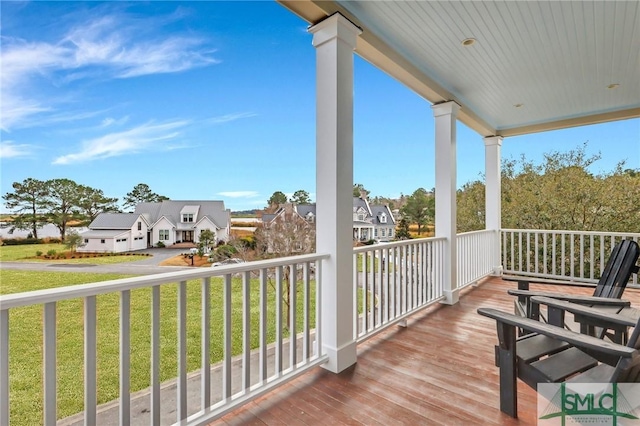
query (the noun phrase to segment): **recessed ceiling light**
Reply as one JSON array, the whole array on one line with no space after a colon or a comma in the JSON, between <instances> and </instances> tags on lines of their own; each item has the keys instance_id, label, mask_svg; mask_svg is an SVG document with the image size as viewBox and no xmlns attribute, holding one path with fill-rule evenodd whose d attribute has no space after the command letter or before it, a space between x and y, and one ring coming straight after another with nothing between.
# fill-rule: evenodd
<instances>
[{"instance_id":1,"label":"recessed ceiling light","mask_svg":"<svg viewBox=\"0 0 640 426\"><path fill-rule=\"evenodd\" d=\"M462 41L461 44L466 47L471 46L476 43L476 39L472 38L467 38Z\"/></svg>"},{"instance_id":2,"label":"recessed ceiling light","mask_svg":"<svg viewBox=\"0 0 640 426\"><path fill-rule=\"evenodd\" d=\"M512 105L516 108L520 108L524 106L524 104L520 103Z\"/></svg>"},{"instance_id":3,"label":"recessed ceiling light","mask_svg":"<svg viewBox=\"0 0 640 426\"><path fill-rule=\"evenodd\" d=\"M612 83L607 86L608 89L614 89L619 87L621 85L617 83Z\"/></svg>"}]
</instances>

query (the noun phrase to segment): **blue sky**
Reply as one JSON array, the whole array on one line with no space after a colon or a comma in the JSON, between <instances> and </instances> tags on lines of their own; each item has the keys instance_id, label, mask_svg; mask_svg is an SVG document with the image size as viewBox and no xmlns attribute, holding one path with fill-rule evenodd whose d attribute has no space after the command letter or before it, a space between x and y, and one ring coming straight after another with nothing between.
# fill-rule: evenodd
<instances>
[{"instance_id":1,"label":"blue sky","mask_svg":"<svg viewBox=\"0 0 640 426\"><path fill-rule=\"evenodd\" d=\"M273 1L206 2L2 2L1 146L1 194L11 191L11 184L30 177L38 179L66 178L104 191L107 196L122 198L138 183L147 183L153 191L174 199L222 199L231 210L262 208L275 190L290 194L299 189L315 193L315 52L306 23ZM375 196L394 197L434 186L433 117L429 103L356 56L354 92L354 181L363 184ZM640 119L504 139L502 156L518 158L522 154L539 163L544 152L573 149L588 141L588 152L603 154L593 172L611 171L619 161L626 160L626 167L640 169ZM484 148L481 136L458 123L458 184L478 179L484 168Z\"/></svg>"}]
</instances>

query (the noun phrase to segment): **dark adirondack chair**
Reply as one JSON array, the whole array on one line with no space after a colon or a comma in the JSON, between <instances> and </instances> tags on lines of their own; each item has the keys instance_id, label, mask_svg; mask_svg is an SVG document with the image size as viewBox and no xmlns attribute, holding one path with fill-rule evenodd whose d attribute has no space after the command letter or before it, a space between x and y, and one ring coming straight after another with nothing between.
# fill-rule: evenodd
<instances>
[{"instance_id":1,"label":"dark adirondack chair","mask_svg":"<svg viewBox=\"0 0 640 426\"><path fill-rule=\"evenodd\" d=\"M539 306L530 302L530 298L534 296L541 296L557 298L586 305L596 305L614 307L618 306L616 301L606 301L596 298L620 299L632 274L638 272L637 260L640 255L640 248L637 243L631 240L622 240L613 249L592 296L597 299L557 293L533 291L528 290L530 283L556 285L591 286L586 283L538 279L529 277L509 276L501 277L505 280L518 282L518 289L509 290L508 293L518 297L515 307L515 313L533 319L540 319Z\"/></svg>"},{"instance_id":2,"label":"dark adirondack chair","mask_svg":"<svg viewBox=\"0 0 640 426\"><path fill-rule=\"evenodd\" d=\"M478 308L479 314L496 320L498 340L496 352L499 359L500 385L500 410L512 417L517 417L517 378L536 390L538 383L559 383L565 381L584 383L601 383L640 382L640 319L635 323L627 318L623 318L619 315L606 313L592 308L584 308L594 310L601 318L602 327L607 327L624 321L625 327L634 326L634 330L625 346L587 335L571 331L561 327L493 309ZM537 360L528 360L522 357L517 344L516 332L517 327L568 344L571 348Z\"/></svg>"},{"instance_id":3,"label":"dark adirondack chair","mask_svg":"<svg viewBox=\"0 0 640 426\"><path fill-rule=\"evenodd\" d=\"M529 291L529 282L548 284L568 284L564 282L545 280L533 281L529 278L522 277L512 278L505 278L518 281L518 289L508 290L509 294L517 296L518 300L514 302L516 314L535 320L541 320L540 305L532 302L532 298L542 296L598 308L611 313L616 313L630 305L628 301L620 299L632 274L638 272L637 260L640 255L640 248L637 243L631 240L623 240L614 247L592 296L583 296L551 292ZM535 361L543 356L563 351L570 347L567 343L521 329L518 333L519 337L517 344L522 358L529 362ZM604 337L607 330L582 321L581 332L590 334L600 338ZM551 324L559 326L564 326L564 310L554 310L549 312L548 318L542 318ZM623 337L619 334L617 338L622 341ZM496 366L500 361L496 355ZM572 285L582 285L574 283Z\"/></svg>"}]
</instances>

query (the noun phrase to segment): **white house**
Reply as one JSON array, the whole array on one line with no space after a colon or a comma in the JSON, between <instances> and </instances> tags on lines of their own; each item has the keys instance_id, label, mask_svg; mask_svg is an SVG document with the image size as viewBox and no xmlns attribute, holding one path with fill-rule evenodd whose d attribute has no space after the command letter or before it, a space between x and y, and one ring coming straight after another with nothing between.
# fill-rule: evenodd
<instances>
[{"instance_id":1,"label":"white house","mask_svg":"<svg viewBox=\"0 0 640 426\"><path fill-rule=\"evenodd\" d=\"M201 200L183 201L168 200L157 203L141 203L137 205L134 213L101 213L89 226L89 231L81 234L84 239L84 246L77 251L96 252L121 252L138 250L162 244L168 246L184 242L198 243L200 233L205 230L210 230L214 233L215 241L228 241L230 229L230 211L225 209L223 201L205 201Z\"/></svg>"},{"instance_id":2,"label":"white house","mask_svg":"<svg viewBox=\"0 0 640 426\"><path fill-rule=\"evenodd\" d=\"M78 247L77 251L92 252L123 252L143 249L147 247L147 233L150 225L143 215L127 213L101 213L90 223L89 230L80 234L84 240L84 246Z\"/></svg>"}]
</instances>

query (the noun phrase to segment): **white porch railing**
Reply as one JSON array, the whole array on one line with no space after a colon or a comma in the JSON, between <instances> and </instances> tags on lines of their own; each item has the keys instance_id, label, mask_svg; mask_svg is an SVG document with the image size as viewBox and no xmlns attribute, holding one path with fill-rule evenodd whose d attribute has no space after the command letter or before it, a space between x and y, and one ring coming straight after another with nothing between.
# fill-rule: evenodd
<instances>
[{"instance_id":1,"label":"white porch railing","mask_svg":"<svg viewBox=\"0 0 640 426\"><path fill-rule=\"evenodd\" d=\"M176 316L177 330L176 348L177 368L176 399L163 400L163 405L175 400L175 407L162 407L163 412L175 410L175 422L182 424L202 424L250 400L307 370L326 361L326 357L321 352L320 306L320 280L322 261L329 256L314 254L244 264L169 273L0 296L0 425L10 425L11 398L9 393L12 371L10 326L12 315L24 307L37 305L42 307L42 352L43 424L55 426L58 413L58 399L71 397L58 395L57 366L58 343L65 331L56 328L59 303L73 299L82 299L84 308L84 424L98 424L97 407L99 389L97 377L98 340L100 317L97 313L97 299L106 294L119 294L119 369L114 373L119 384L119 422L124 425L130 422L130 397L132 316L131 307L132 292L146 289L150 302L150 340L148 351L151 366L150 395L151 425L161 424L160 387L161 344L166 345L161 336L161 290L170 285L177 287L177 305L172 309ZM192 412L187 411L187 380L188 334L200 334L200 406ZM222 347L221 372L218 383L212 383L211 366L219 361L211 359L210 346L215 338L217 322L222 321ZM187 290L194 291L200 294L200 325L196 331L187 325ZM294 345L286 335L287 312L282 295L288 293L289 336L298 336ZM222 301L211 297L213 286L222 286ZM222 318L218 320L211 317L215 305L222 310ZM241 309L232 309L232 299L241 298ZM268 328L275 329L275 341L268 339ZM239 349L239 355L234 354L232 346L234 342ZM302 319L298 313L298 304L302 305ZM20 413L14 413L14 420L20 420ZM233 330L239 331L240 336L233 335ZM72 360L78 366L82 360ZM101 371L100 381L106 380Z\"/></svg>"},{"instance_id":2,"label":"white porch railing","mask_svg":"<svg viewBox=\"0 0 640 426\"><path fill-rule=\"evenodd\" d=\"M499 265L499 261L495 247L499 244L498 231L494 230L482 230L458 234L456 239L457 247L457 288L461 289L495 272L494 269Z\"/></svg>"},{"instance_id":3,"label":"white porch railing","mask_svg":"<svg viewBox=\"0 0 640 426\"><path fill-rule=\"evenodd\" d=\"M354 249L354 269L353 273L354 293L354 339L359 343L369 338L393 324L403 321L406 317L427 306L443 299L443 284L442 267L446 238L427 238L366 246Z\"/></svg>"},{"instance_id":4,"label":"white porch railing","mask_svg":"<svg viewBox=\"0 0 640 426\"><path fill-rule=\"evenodd\" d=\"M623 239L631 239L638 242L640 238L640 233L592 232L508 229L502 229L502 262L504 272L510 274L522 274L547 278L562 279L574 279L587 282L597 282L605 265L612 248ZM630 284L638 284L638 275L633 274Z\"/></svg>"}]
</instances>

